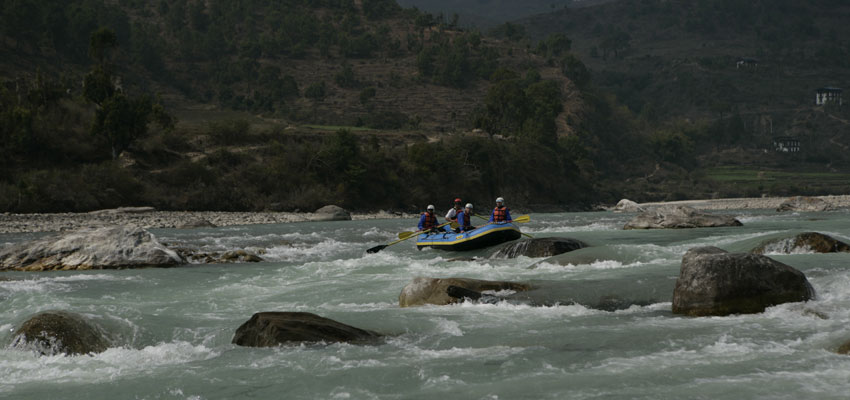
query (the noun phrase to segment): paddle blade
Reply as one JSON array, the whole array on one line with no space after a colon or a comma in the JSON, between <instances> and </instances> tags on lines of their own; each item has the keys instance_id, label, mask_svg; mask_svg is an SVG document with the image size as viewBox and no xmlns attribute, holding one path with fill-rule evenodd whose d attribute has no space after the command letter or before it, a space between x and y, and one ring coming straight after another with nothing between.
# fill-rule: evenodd
<instances>
[{"instance_id":1,"label":"paddle blade","mask_svg":"<svg viewBox=\"0 0 850 400\"><path fill-rule=\"evenodd\" d=\"M415 232L405 231L407 232L402 232L398 234L398 238L401 239L406 239L419 233L421 232Z\"/></svg>"},{"instance_id":2,"label":"paddle blade","mask_svg":"<svg viewBox=\"0 0 850 400\"><path fill-rule=\"evenodd\" d=\"M530 222L530 216L528 215L524 215L513 219L514 224L515 223L525 223Z\"/></svg>"},{"instance_id":3,"label":"paddle blade","mask_svg":"<svg viewBox=\"0 0 850 400\"><path fill-rule=\"evenodd\" d=\"M389 246L387 245L379 245L372 248L367 249L366 253L376 253L382 250L387 247Z\"/></svg>"}]
</instances>

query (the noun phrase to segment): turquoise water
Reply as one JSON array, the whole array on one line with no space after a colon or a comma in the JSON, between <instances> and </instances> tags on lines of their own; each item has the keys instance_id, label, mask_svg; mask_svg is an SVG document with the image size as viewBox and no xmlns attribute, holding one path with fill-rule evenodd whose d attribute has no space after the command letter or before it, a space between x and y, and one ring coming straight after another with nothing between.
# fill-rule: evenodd
<instances>
[{"instance_id":1,"label":"turquoise water","mask_svg":"<svg viewBox=\"0 0 850 400\"><path fill-rule=\"evenodd\" d=\"M411 239L372 255L365 249L394 240L396 233L413 229L416 221L391 220L287 224L188 230L152 230L161 241L210 251L245 248L265 252L266 262L253 264L197 265L168 269L0 274L13 280L0 282L0 398L29 399L533 399L845 399L850 388L850 359L833 351L850 337L850 254L813 254L769 255L804 272L818 293L815 301L774 306L762 314L712 318L689 318L671 314L670 300L683 253L691 247L710 245L741 252L767 237L800 231L819 231L850 242L850 212L799 214L734 211L744 227L684 230L624 231L620 229L632 215L604 213L533 214L523 230L537 237L556 236L580 239L593 246L552 258L448 262L459 254L416 249ZM380 345L319 344L270 348L241 348L230 343L236 328L257 311L305 311L390 336ZM95 356L38 356L30 351L11 348L12 332L33 313L57 309L82 313L111 334L112 348ZM528 281L542 287L529 302L511 302L398 308L398 292L416 276ZM611 297L626 301L625 308L607 311L580 305ZM0 246L32 235L0 235ZM488 250L462 254L487 256Z\"/></svg>"}]
</instances>

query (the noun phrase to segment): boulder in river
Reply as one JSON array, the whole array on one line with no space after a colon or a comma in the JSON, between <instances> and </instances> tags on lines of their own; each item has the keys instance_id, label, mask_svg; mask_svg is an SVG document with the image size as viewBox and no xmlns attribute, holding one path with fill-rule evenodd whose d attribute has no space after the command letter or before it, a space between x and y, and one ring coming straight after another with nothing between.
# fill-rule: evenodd
<instances>
[{"instance_id":1,"label":"boulder in river","mask_svg":"<svg viewBox=\"0 0 850 400\"><path fill-rule=\"evenodd\" d=\"M587 244L577 239L549 237L547 238L536 238L512 242L504 246L489 258L499 258L504 259L515 258L521 256L536 258L541 257L549 257L560 254L587 247Z\"/></svg>"},{"instance_id":2,"label":"boulder in river","mask_svg":"<svg viewBox=\"0 0 850 400\"><path fill-rule=\"evenodd\" d=\"M403 288L399 296L399 307L409 307L429 304L436 305L447 305L463 301L446 293L449 286L454 286L475 292L509 290L517 292L531 290L532 286L528 284L503 281L489 281L464 278L438 278L416 277Z\"/></svg>"},{"instance_id":3,"label":"boulder in river","mask_svg":"<svg viewBox=\"0 0 850 400\"><path fill-rule=\"evenodd\" d=\"M35 315L25 322L21 326L14 334L13 348L33 349L44 355L66 354L75 355L97 353L105 351L108 347L108 342L101 330L87 320L81 315L64 311L47 311Z\"/></svg>"},{"instance_id":4,"label":"boulder in river","mask_svg":"<svg viewBox=\"0 0 850 400\"><path fill-rule=\"evenodd\" d=\"M302 312L260 312L255 314L238 328L232 341L233 344L249 347L272 347L284 344L311 342L337 342L360 343L374 343L380 339L381 335L375 332L361 329L310 313Z\"/></svg>"},{"instance_id":5,"label":"boulder in river","mask_svg":"<svg viewBox=\"0 0 850 400\"><path fill-rule=\"evenodd\" d=\"M803 232L792 237L772 239L764 242L750 251L755 254L776 253L790 254L802 252L829 253L838 252L850 252L850 244L838 240L830 236L816 232Z\"/></svg>"},{"instance_id":6,"label":"boulder in river","mask_svg":"<svg viewBox=\"0 0 850 400\"><path fill-rule=\"evenodd\" d=\"M662 207L645 212L638 215L628 222L623 229L664 229L673 228L677 229L684 228L717 227L734 226L742 226L742 223L732 216L728 215L718 215L701 212L693 208L686 206L679 205Z\"/></svg>"},{"instance_id":7,"label":"boulder in river","mask_svg":"<svg viewBox=\"0 0 850 400\"><path fill-rule=\"evenodd\" d=\"M92 211L87 214L96 215L106 215L129 214L136 214L147 213L157 211L152 207L145 206L143 207L122 207L111 209L105 209Z\"/></svg>"},{"instance_id":8,"label":"boulder in river","mask_svg":"<svg viewBox=\"0 0 850 400\"><path fill-rule=\"evenodd\" d=\"M0 249L0 270L38 271L58 270L118 269L148 267L171 267L186 262L176 252L164 246L150 233L140 228L132 226L109 226L97 228L85 228L71 232L52 235L31 241L17 244Z\"/></svg>"},{"instance_id":9,"label":"boulder in river","mask_svg":"<svg viewBox=\"0 0 850 400\"><path fill-rule=\"evenodd\" d=\"M327 205L317 210L314 214L313 221L346 221L352 219L350 213L346 210L338 206L334 205Z\"/></svg>"},{"instance_id":10,"label":"boulder in river","mask_svg":"<svg viewBox=\"0 0 850 400\"><path fill-rule=\"evenodd\" d=\"M780 204L776 211L779 212L790 211L813 212L830 211L836 208L830 203L820 198L803 196L795 196L786 200Z\"/></svg>"},{"instance_id":11,"label":"boulder in river","mask_svg":"<svg viewBox=\"0 0 850 400\"><path fill-rule=\"evenodd\" d=\"M746 253L730 253L715 247L700 247L691 249L683 256L680 273L674 289L672 307L673 313L694 316L720 316L734 314L761 313L768 307L784 303L806 301L814 298L814 290L803 273L789 266L762 255Z\"/></svg>"},{"instance_id":12,"label":"boulder in river","mask_svg":"<svg viewBox=\"0 0 850 400\"><path fill-rule=\"evenodd\" d=\"M635 202L627 199L621 199L611 210L615 212L645 212L645 209Z\"/></svg>"}]
</instances>

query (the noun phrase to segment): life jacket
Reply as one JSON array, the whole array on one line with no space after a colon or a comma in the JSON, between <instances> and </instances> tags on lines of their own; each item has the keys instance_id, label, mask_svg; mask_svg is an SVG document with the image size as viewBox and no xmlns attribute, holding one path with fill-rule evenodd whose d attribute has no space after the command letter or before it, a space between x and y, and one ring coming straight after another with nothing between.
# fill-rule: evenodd
<instances>
[{"instance_id":1,"label":"life jacket","mask_svg":"<svg viewBox=\"0 0 850 400\"><path fill-rule=\"evenodd\" d=\"M424 229L428 230L437 226L437 217L432 213L430 214L426 212L421 215L425 215L425 219L423 223L423 229Z\"/></svg>"},{"instance_id":2,"label":"life jacket","mask_svg":"<svg viewBox=\"0 0 850 400\"><path fill-rule=\"evenodd\" d=\"M463 212L463 219L462 221L458 221L461 225L463 227L467 227L471 225L470 217L470 213L466 212Z\"/></svg>"},{"instance_id":3,"label":"life jacket","mask_svg":"<svg viewBox=\"0 0 850 400\"><path fill-rule=\"evenodd\" d=\"M503 222L507 220L507 213L508 209L505 205L501 207L495 207L493 211L493 216L494 222Z\"/></svg>"}]
</instances>

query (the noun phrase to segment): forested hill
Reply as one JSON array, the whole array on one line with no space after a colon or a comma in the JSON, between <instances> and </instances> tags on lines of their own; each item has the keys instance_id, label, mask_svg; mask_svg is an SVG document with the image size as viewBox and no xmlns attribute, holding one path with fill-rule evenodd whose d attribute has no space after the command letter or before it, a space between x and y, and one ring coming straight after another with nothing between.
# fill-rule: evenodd
<instances>
[{"instance_id":1,"label":"forested hill","mask_svg":"<svg viewBox=\"0 0 850 400\"><path fill-rule=\"evenodd\" d=\"M604 90L616 94L619 101L656 126L677 125L669 129L685 133L696 146L697 153L709 158L717 155L716 149L773 150L772 139L778 136L792 136L804 141L804 151L785 167L804 168L815 166L798 164L799 159L826 166L826 170L846 170L850 162L846 153L850 145L850 126L846 107L814 105L816 90L826 87L844 88L844 103L850 86L850 27L850 2L839 0L760 0L752 1L623 0L586 8L564 9L516 22L534 41L557 31L573 40L573 50L591 71L594 83ZM741 163L754 160L739 153ZM722 159L726 164L736 160ZM683 129L682 121L689 121Z\"/></svg>"},{"instance_id":2,"label":"forested hill","mask_svg":"<svg viewBox=\"0 0 850 400\"><path fill-rule=\"evenodd\" d=\"M462 26L470 25L486 30L503 23L538 14L550 13L554 11L568 7L586 7L617 0L528 0L522 1L510 0L398 0L399 4L406 7L415 7L436 14L441 14L451 18L456 15Z\"/></svg>"},{"instance_id":3,"label":"forested hill","mask_svg":"<svg viewBox=\"0 0 850 400\"><path fill-rule=\"evenodd\" d=\"M361 210L393 209L416 210L429 203L460 196L470 200L491 202L498 195L509 197L514 206L585 207L598 199L593 184L600 177L641 170L615 162L642 154L623 151L642 144L641 133L608 97L588 89L581 64L570 52L571 41L558 34L531 47L527 41L495 39L455 25L453 20L413 9L404 9L391 0L265 0L223 1L7 0L0 2L1 152L11 155L0 162L0 211L79 211L123 205L152 205L162 209L273 210L311 210L330 202ZM606 202L619 194L605 192Z\"/></svg>"}]
</instances>

